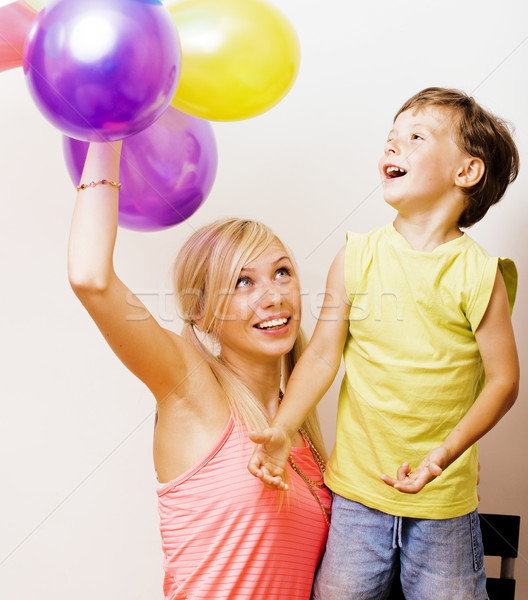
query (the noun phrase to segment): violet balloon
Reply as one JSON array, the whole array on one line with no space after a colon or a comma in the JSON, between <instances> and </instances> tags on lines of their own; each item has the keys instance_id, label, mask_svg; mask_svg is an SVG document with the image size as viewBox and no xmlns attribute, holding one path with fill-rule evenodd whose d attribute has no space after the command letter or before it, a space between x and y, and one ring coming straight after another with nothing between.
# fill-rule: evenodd
<instances>
[{"instance_id":1,"label":"violet balloon","mask_svg":"<svg viewBox=\"0 0 528 600\"><path fill-rule=\"evenodd\" d=\"M190 217L206 199L213 185L217 168L217 152L214 134L209 122L184 114L170 107L151 127L124 140L120 165L120 178L119 225L138 231L154 231L168 228ZM63 144L67 167L74 184L79 185L89 143L64 137Z\"/></svg>"},{"instance_id":2,"label":"violet balloon","mask_svg":"<svg viewBox=\"0 0 528 600\"><path fill-rule=\"evenodd\" d=\"M178 36L173 22L167 9L160 0L57 0L47 5L36 18L25 42L23 67L30 92L38 108L53 125L71 138L96 141L122 139L149 126L165 111L175 93L180 73L181 54Z\"/></svg>"}]
</instances>

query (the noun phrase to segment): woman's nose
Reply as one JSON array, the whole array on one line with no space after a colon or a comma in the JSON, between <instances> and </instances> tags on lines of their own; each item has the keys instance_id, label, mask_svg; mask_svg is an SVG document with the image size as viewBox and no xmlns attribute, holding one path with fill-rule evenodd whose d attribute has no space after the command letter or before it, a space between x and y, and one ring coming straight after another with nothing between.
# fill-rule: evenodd
<instances>
[{"instance_id":1,"label":"woman's nose","mask_svg":"<svg viewBox=\"0 0 528 600\"><path fill-rule=\"evenodd\" d=\"M261 303L264 306L276 306L280 304L282 300L282 296L280 288L276 284L270 283L265 289L262 294Z\"/></svg>"}]
</instances>

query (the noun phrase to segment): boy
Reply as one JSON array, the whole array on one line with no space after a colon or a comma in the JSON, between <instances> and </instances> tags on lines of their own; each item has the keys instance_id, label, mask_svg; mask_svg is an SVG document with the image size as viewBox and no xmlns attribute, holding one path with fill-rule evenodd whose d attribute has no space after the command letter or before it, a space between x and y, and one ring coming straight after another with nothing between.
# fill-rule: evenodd
<instances>
[{"instance_id":1,"label":"boy","mask_svg":"<svg viewBox=\"0 0 528 600\"><path fill-rule=\"evenodd\" d=\"M459 229L476 223L501 198L518 171L518 153L507 126L457 89L428 88L412 97L398 110L379 165L385 200L398 211L394 223L364 235L348 234L346 246L336 256L329 272L325 299L313 338L289 380L285 398L270 428L251 437L259 444L248 468L270 487L287 488L282 478L291 438L307 412L321 399L336 375L343 353L346 371L340 393L336 443L324 479L334 493L333 515L326 553L314 585L314 600L373 600L386 598L400 557L402 587L407 600L486 600L482 545L476 509L477 440L490 430L514 403L518 392L519 365L510 316L516 289L516 270L512 261L493 258Z\"/></svg>"}]
</instances>

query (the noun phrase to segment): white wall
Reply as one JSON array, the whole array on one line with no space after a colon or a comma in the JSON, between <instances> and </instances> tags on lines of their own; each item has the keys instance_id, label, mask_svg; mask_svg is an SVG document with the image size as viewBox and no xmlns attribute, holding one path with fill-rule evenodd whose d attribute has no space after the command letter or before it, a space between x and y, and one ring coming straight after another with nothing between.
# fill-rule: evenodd
<instances>
[{"instance_id":1,"label":"white wall","mask_svg":"<svg viewBox=\"0 0 528 600\"><path fill-rule=\"evenodd\" d=\"M69 600L161 598L162 567L151 451L154 404L149 394L114 358L68 287L65 262L68 229L74 195L62 158L60 136L33 107L20 69L0 74L0 336L1 402L0 439L0 598ZM307 292L304 321L308 332L314 327L317 298L332 258L344 240L345 230L366 231L391 219L392 211L383 205L376 165L395 110L410 95L428 85L458 87L472 92L481 103L514 123L523 167L528 163L528 7L523 0L445 0L441 3L419 0L352 2L348 0L277 0L300 35L303 59L299 80L287 98L268 114L245 122L215 124L220 159L217 181L210 197L191 220L165 232L145 234L120 231L116 260L118 272L168 327L179 328L173 312L163 304L170 294L169 270L181 242L198 226L224 215L250 216L268 222L293 249L301 268L303 290ZM524 381L517 405L481 444L482 482L480 487L482 511L523 514L521 554L517 562L518 598L528 597L528 488L525 458L528 451L526 385ZM503 202L469 233L492 253L515 258L521 281L514 319L522 365L528 359L528 247L526 242L528 169L524 167ZM321 405L327 441L332 444L337 390L335 385Z\"/></svg>"}]
</instances>

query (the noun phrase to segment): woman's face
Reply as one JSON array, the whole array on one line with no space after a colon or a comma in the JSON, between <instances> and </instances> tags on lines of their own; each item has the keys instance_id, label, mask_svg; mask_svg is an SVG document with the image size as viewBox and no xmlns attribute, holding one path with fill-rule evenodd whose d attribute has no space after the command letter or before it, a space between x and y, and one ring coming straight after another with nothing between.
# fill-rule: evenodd
<instances>
[{"instance_id":1,"label":"woman's face","mask_svg":"<svg viewBox=\"0 0 528 600\"><path fill-rule=\"evenodd\" d=\"M299 283L287 253L279 242L275 241L256 257L246 263L239 274L235 289L227 300L226 315L221 325L220 340L223 358L229 359L229 354L234 353L246 359L261 361L266 358L277 358L287 353L293 346L299 331L301 311L300 290Z\"/></svg>"}]
</instances>

